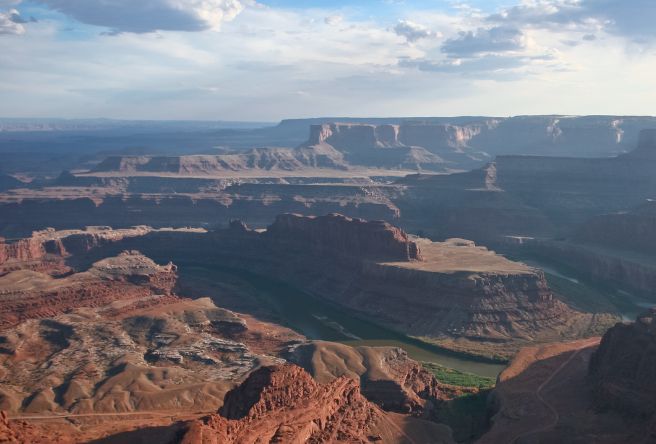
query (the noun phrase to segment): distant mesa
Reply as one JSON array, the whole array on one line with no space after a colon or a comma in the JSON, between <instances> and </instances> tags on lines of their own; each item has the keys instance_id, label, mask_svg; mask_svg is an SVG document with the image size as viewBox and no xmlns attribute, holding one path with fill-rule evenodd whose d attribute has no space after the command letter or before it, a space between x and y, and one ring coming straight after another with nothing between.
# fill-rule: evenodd
<instances>
[{"instance_id":1,"label":"distant mesa","mask_svg":"<svg viewBox=\"0 0 656 444\"><path fill-rule=\"evenodd\" d=\"M449 169L462 169L478 165L487 157L482 153L476 153L466 144L477 130L444 124L404 124L398 125L386 124L382 125L337 123L311 125L309 139L304 146L315 147L330 147L344 154L345 159L351 164L376 166L386 168L403 168L416 170L445 171Z\"/></svg>"},{"instance_id":2,"label":"distant mesa","mask_svg":"<svg viewBox=\"0 0 656 444\"><path fill-rule=\"evenodd\" d=\"M211 175L226 172L234 172L254 170L291 172L311 168L328 168L343 170L347 168L338 152L327 150L272 148L261 148L241 153L214 155L162 156L112 156L107 158L95 167L91 172L98 173L114 172L132 174L137 173L152 174L161 173L181 175Z\"/></svg>"}]
</instances>

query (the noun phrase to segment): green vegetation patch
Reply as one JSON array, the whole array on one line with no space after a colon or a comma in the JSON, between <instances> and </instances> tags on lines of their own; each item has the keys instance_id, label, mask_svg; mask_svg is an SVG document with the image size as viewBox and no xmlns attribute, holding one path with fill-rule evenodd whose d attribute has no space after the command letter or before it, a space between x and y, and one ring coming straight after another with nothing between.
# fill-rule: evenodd
<instances>
[{"instance_id":1,"label":"green vegetation patch","mask_svg":"<svg viewBox=\"0 0 656 444\"><path fill-rule=\"evenodd\" d=\"M434 363L424 362L423 366L434 375L437 380L442 383L462 387L474 387L480 389L485 389L493 387L496 382L495 378L481 376L469 373L463 372Z\"/></svg>"}]
</instances>

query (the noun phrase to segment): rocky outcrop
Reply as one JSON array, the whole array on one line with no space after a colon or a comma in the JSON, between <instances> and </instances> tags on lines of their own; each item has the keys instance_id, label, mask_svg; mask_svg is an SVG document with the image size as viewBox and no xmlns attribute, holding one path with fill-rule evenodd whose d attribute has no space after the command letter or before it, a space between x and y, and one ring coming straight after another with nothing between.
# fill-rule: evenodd
<instances>
[{"instance_id":1,"label":"rocky outcrop","mask_svg":"<svg viewBox=\"0 0 656 444\"><path fill-rule=\"evenodd\" d=\"M500 373L490 401L491 428L478 442L482 444L495 444L501 442L590 442L602 444L653 442L656 438L654 423L655 404L654 399L656 387L654 381L656 346L653 324L655 312L644 314L634 325L619 324L612 328L601 338L591 338L587 340L528 347L518 353L508 368Z\"/></svg>"},{"instance_id":2,"label":"rocky outcrop","mask_svg":"<svg viewBox=\"0 0 656 444\"><path fill-rule=\"evenodd\" d=\"M265 232L249 230L238 224L232 229L204 233L154 232L140 238L127 239L116 246L141 250L154 257L171 257L176 261L197 263L200 257L217 261L225 266L271 277L338 304L401 332L453 349L496 358L511 356L521 344L531 341L546 341L589 334L603 319L573 310L552 294L541 271L506 259L487 249L461 239L438 242L408 237L401 231L386 224L351 220L342 216L306 217L284 215Z\"/></svg>"},{"instance_id":3,"label":"rocky outcrop","mask_svg":"<svg viewBox=\"0 0 656 444\"><path fill-rule=\"evenodd\" d=\"M4 201L0 198L0 233L4 233L5 237L28 237L34 231L53 227L59 229L83 228L87 226L108 225L118 228L146 225L156 227L225 226L230 219L247 220L252 227L263 228L270 224L278 214L289 212L308 215L338 212L353 217L372 219L396 220L400 214L398 209L380 187L371 185L357 186L344 186L337 184L310 185L288 183L237 183L226 187L192 192L175 183L168 185L161 182L149 185L158 187L157 191L132 194L124 197L119 190L105 195L96 193L101 189L76 191L70 197L53 199L55 191L46 190L21 198ZM175 182L183 179L168 179Z\"/></svg>"},{"instance_id":4,"label":"rocky outcrop","mask_svg":"<svg viewBox=\"0 0 656 444\"><path fill-rule=\"evenodd\" d=\"M259 148L243 153L212 155L200 155L167 157L135 156L115 156L109 157L96 166L93 171L97 173L164 173L180 175L215 175L225 172L229 172L253 170L294 172L310 168L329 168L341 170L348 169L340 153L326 148L318 149L306 148L295 149L275 148Z\"/></svg>"},{"instance_id":5,"label":"rocky outcrop","mask_svg":"<svg viewBox=\"0 0 656 444\"><path fill-rule=\"evenodd\" d=\"M15 416L21 413L69 412L74 414L152 411L213 411L222 405L225 393L257 367L281 361L273 356L281 348L302 337L282 327L253 320L246 321L234 313L217 307L207 298L191 300L149 292L136 299L113 298L94 306L84 305L69 307L66 313L25 321L0 333L0 375L5 383L0 386L0 407ZM115 284L114 291L126 291L121 285Z\"/></svg>"},{"instance_id":6,"label":"rocky outcrop","mask_svg":"<svg viewBox=\"0 0 656 444\"><path fill-rule=\"evenodd\" d=\"M0 411L0 443L7 444L49 444L55 442L63 444L73 444L79 441L75 438L76 433L71 427L63 426L38 427L23 421L10 421L5 411Z\"/></svg>"},{"instance_id":7,"label":"rocky outcrop","mask_svg":"<svg viewBox=\"0 0 656 444\"><path fill-rule=\"evenodd\" d=\"M422 437L436 443L452 442L447 428L419 420L412 420L405 424L396 424L397 419L390 417L363 397L360 393L358 383L352 379L343 377L326 384L318 384L301 368L291 365L265 367L253 372L243 384L227 394L219 415L214 415L190 425L182 440L183 444L201 443L206 444L253 442L260 440L271 442L291 442L326 443L338 442L363 443L379 441L391 443L414 442L412 438Z\"/></svg>"},{"instance_id":8,"label":"rocky outcrop","mask_svg":"<svg viewBox=\"0 0 656 444\"><path fill-rule=\"evenodd\" d=\"M266 232L267 239L284 243L293 242L302 248L312 250L314 254L328 254L336 256L355 258L359 260L402 261L421 260L421 254L418 245L409 239L407 234L400 229L384 221L367 221L360 219L354 219L338 214L333 214L317 217L306 217L295 214L286 214L278 216L273 224L269 226Z\"/></svg>"},{"instance_id":9,"label":"rocky outcrop","mask_svg":"<svg viewBox=\"0 0 656 444\"><path fill-rule=\"evenodd\" d=\"M205 231L179 230L155 230L138 237L126 237L121 241L98 249L99 254L116 254L118 249L136 249L161 260L172 258L175 262L194 263L208 260L232 268L271 277L315 296L324 298L399 331L456 350L497 358L505 358L512 355L520 345L529 341L546 341L589 334L604 320L571 309L552 294L539 270L508 260L485 248L460 238L438 243L410 237L401 230L383 222L367 222L334 215L319 217L303 217L296 215L283 215L264 232L249 229L236 222L228 229Z\"/></svg>"},{"instance_id":10,"label":"rocky outcrop","mask_svg":"<svg viewBox=\"0 0 656 444\"><path fill-rule=\"evenodd\" d=\"M319 383L327 383L345 375L360 382L362 392L365 397L385 410L404 413L410 413L416 416L428 416L442 397L439 384L433 375L422 367L418 362L410 359L405 351L399 348L387 347L371 347L363 346L353 347L336 343L321 341L315 341L307 343L292 345L284 356L287 360L306 369Z\"/></svg>"},{"instance_id":11,"label":"rocky outcrop","mask_svg":"<svg viewBox=\"0 0 656 444\"><path fill-rule=\"evenodd\" d=\"M405 124L397 125L385 124L381 125L341 123L311 125L309 138L303 147L329 147L343 154L346 160L353 164L392 168L423 169L441 171L451 168L465 168L481 164L481 157L473 153L467 153L467 142L477 130L472 128L463 128L451 125L435 124Z\"/></svg>"},{"instance_id":12,"label":"rocky outcrop","mask_svg":"<svg viewBox=\"0 0 656 444\"><path fill-rule=\"evenodd\" d=\"M0 266L10 261L17 261L22 262L37 261L43 258L46 253L45 247L43 243L40 239L34 238L23 239L13 242L8 242L4 239L0 237Z\"/></svg>"},{"instance_id":13,"label":"rocky outcrop","mask_svg":"<svg viewBox=\"0 0 656 444\"><path fill-rule=\"evenodd\" d=\"M105 259L94 264L88 271L57 279L45 274L29 270L14 271L0 278L0 329L6 329L28 319L50 317L74 308L103 306L119 300L137 300L153 294L165 297L172 295L176 279L176 267L172 263L161 267L137 252L125 252L117 257Z\"/></svg>"},{"instance_id":14,"label":"rocky outcrop","mask_svg":"<svg viewBox=\"0 0 656 444\"><path fill-rule=\"evenodd\" d=\"M510 155L497 156L494 162L478 171L442 176L410 176L401 182L406 188L394 201L401 211L406 226L428 228L435 237L463 236L491 244L502 241L503 236L568 237L594 217L602 214L626 211L656 196L656 177L653 173L656 163L656 145L651 131L645 131L639 146L634 152L614 157L600 158L587 158Z\"/></svg>"},{"instance_id":15,"label":"rocky outcrop","mask_svg":"<svg viewBox=\"0 0 656 444\"><path fill-rule=\"evenodd\" d=\"M656 414L656 309L652 309L638 317L634 324L619 324L612 328L603 336L600 346L590 360L589 375L594 387L595 399L598 407L614 409L626 414L650 418Z\"/></svg>"}]
</instances>

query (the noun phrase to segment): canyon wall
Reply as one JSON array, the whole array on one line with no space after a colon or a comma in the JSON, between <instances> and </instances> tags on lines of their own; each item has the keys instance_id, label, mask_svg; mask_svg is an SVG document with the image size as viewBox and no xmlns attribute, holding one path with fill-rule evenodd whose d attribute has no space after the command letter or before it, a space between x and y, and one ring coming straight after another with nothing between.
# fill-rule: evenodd
<instances>
[{"instance_id":1,"label":"canyon wall","mask_svg":"<svg viewBox=\"0 0 656 444\"><path fill-rule=\"evenodd\" d=\"M224 172L249 171L253 170L294 172L310 168L328 168L342 170L347 168L340 152L324 148L320 149L304 148L300 149L272 148L259 148L246 152L215 155L159 156L110 156L100 163L92 171L96 173L105 173L109 172L130 174L141 173L164 173L180 175L215 175Z\"/></svg>"},{"instance_id":2,"label":"canyon wall","mask_svg":"<svg viewBox=\"0 0 656 444\"><path fill-rule=\"evenodd\" d=\"M653 418L656 413L656 310L652 309L637 318L636 323L616 325L605 334L598 349L590 360L589 376L594 386L595 399L598 407L618 410L625 414L636 415L640 417Z\"/></svg>"},{"instance_id":3,"label":"canyon wall","mask_svg":"<svg viewBox=\"0 0 656 444\"><path fill-rule=\"evenodd\" d=\"M252 442L263 439L272 442L343 442L362 443L379 441L388 443L415 442L453 443L449 428L417 419L396 417L392 414L384 412L361 395L358 383L353 379L342 377L325 384L316 383L302 368L290 365L261 368L251 374L243 384L228 393L220 413L192 423L188 427L182 439L183 444L203 442L208 444Z\"/></svg>"},{"instance_id":4,"label":"canyon wall","mask_svg":"<svg viewBox=\"0 0 656 444\"><path fill-rule=\"evenodd\" d=\"M577 243L573 241L533 241L529 240L522 245L520 250L555 263L561 264L583 276L587 277L594 281L616 286L641 295L653 300L655 296L654 289L656 285L656 266L652 254L643 254L586 243Z\"/></svg>"},{"instance_id":5,"label":"canyon wall","mask_svg":"<svg viewBox=\"0 0 656 444\"><path fill-rule=\"evenodd\" d=\"M384 221L374 221L368 222L361 219L352 219L339 214L331 214L320 217L306 217L295 214L285 214L277 217L273 224L268 227L266 233L268 240L281 243L285 246L291 242L296 243L301 249L312 250L312 254L320 255L327 254L338 256L354 257L358 259L399 261L422 260L418 245L414 242L410 241L407 234L398 228Z\"/></svg>"},{"instance_id":6,"label":"canyon wall","mask_svg":"<svg viewBox=\"0 0 656 444\"><path fill-rule=\"evenodd\" d=\"M656 249L656 201L648 201L631 211L605 214L595 217L585 223L576 233L574 237L578 241L600 245L620 250L633 251L652 256Z\"/></svg>"},{"instance_id":7,"label":"canyon wall","mask_svg":"<svg viewBox=\"0 0 656 444\"><path fill-rule=\"evenodd\" d=\"M301 147L328 147L342 153L346 160L355 165L367 165L388 168L404 168L443 171L449 169L461 169L472 168L480 164L487 157L481 153L469 153L467 142L477 130L470 128L463 128L451 125L431 124L372 125L368 124L331 123L310 126L309 140Z\"/></svg>"},{"instance_id":8,"label":"canyon wall","mask_svg":"<svg viewBox=\"0 0 656 444\"><path fill-rule=\"evenodd\" d=\"M164 297L172 294L176 279L176 269L175 265L159 266L149 259L137 253L125 252L117 257L102 260L94 264L88 271L57 279L45 274L29 270L14 271L0 277L0 330L14 326L29 319L51 317L73 308L102 306L118 300L134 300L143 298L153 293Z\"/></svg>"},{"instance_id":9,"label":"canyon wall","mask_svg":"<svg viewBox=\"0 0 656 444\"><path fill-rule=\"evenodd\" d=\"M436 244L425 239L409 239L405 233L385 223L354 220L339 215L313 218L285 215L263 233L247 229L243 224L232 224L231 228L207 232L153 231L139 237L129 237L100 249L98 254L109 254L121 249L137 249L159 260L173 259L176 263L192 264L207 263L269 276L346 307L363 316L407 334L420 337L448 348L496 358L510 356L520 344L534 340L553 340L562 336L573 337L585 334L603 320L573 310L553 296L540 271L506 259L469 241L455 240Z\"/></svg>"},{"instance_id":10,"label":"canyon wall","mask_svg":"<svg viewBox=\"0 0 656 444\"><path fill-rule=\"evenodd\" d=\"M407 177L399 182L406 189L393 200L402 213L402 224L411 228L424 227L431 230L430 234L437 238L456 235L466 236L492 244L509 235L540 237L570 237L578 229L585 230L584 224L592 218L601 214L630 210L656 195L656 177L653 173L656 163L656 145L653 131L644 131L638 147L634 152L611 158L575 158L536 156L498 156L493 163L478 171L442 176L415 175Z\"/></svg>"},{"instance_id":11,"label":"canyon wall","mask_svg":"<svg viewBox=\"0 0 656 444\"><path fill-rule=\"evenodd\" d=\"M378 187L369 187L330 185L234 184L221 191L216 190L193 194L160 193L156 194L143 193L127 194L118 193L105 195L86 191L82 193L82 197L54 198L48 194L38 197L11 199L0 203L0 233L7 237L27 237L33 231L53 227L59 229L81 228L93 225L110 225L118 228L139 225L148 225L156 227L215 226L226 226L230 219L241 219L256 227L265 227L273 221L278 214L290 212L308 215L316 215L337 212L356 217L374 219L395 220L399 215L398 209Z\"/></svg>"}]
</instances>

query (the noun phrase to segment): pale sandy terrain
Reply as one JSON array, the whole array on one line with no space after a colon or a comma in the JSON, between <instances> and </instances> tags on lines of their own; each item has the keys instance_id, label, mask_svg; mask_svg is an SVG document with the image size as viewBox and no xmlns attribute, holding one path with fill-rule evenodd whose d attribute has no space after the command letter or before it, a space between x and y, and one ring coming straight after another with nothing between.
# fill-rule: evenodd
<instances>
[{"instance_id":1,"label":"pale sandy terrain","mask_svg":"<svg viewBox=\"0 0 656 444\"><path fill-rule=\"evenodd\" d=\"M474 272L502 274L532 274L537 270L520 262L511 261L482 246L476 246L472 241L459 239L450 239L444 242L433 242L427 239L415 238L414 241L419 245L423 261L398 262L390 262L384 264L430 272L448 273L463 272Z\"/></svg>"}]
</instances>

